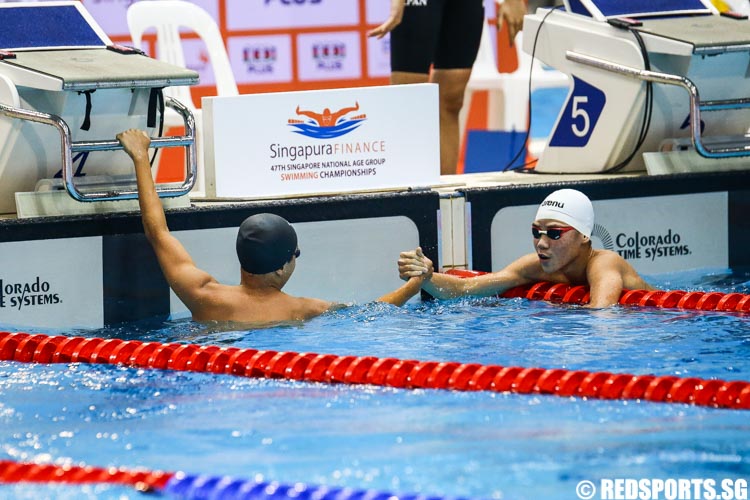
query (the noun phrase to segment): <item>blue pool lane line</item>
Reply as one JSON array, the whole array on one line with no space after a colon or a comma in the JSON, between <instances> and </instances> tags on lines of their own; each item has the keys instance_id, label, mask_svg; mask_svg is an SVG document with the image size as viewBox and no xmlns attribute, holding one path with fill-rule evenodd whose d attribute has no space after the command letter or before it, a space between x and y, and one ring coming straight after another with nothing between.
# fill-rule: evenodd
<instances>
[{"instance_id":1,"label":"blue pool lane line","mask_svg":"<svg viewBox=\"0 0 750 500\"><path fill-rule=\"evenodd\" d=\"M464 498L420 495L416 494L399 495L394 493L372 490L298 484L292 485L273 482L264 482L226 477L202 475L189 475L177 473L169 481L162 492L183 499L198 499L227 500L231 499L260 500L416 500L469 500Z\"/></svg>"},{"instance_id":2,"label":"blue pool lane line","mask_svg":"<svg viewBox=\"0 0 750 500\"><path fill-rule=\"evenodd\" d=\"M318 485L307 485L302 483L288 484L243 479L226 476L216 476L141 470L133 471L122 469L67 465L24 463L20 463L9 460L0 460L0 484L11 484L28 482L41 483L55 483L71 485L94 484L105 484L130 486L142 492L158 492L174 498L189 500L205 499L222 500L471 500L466 498L408 494L404 495L374 490L333 487Z\"/></svg>"}]
</instances>

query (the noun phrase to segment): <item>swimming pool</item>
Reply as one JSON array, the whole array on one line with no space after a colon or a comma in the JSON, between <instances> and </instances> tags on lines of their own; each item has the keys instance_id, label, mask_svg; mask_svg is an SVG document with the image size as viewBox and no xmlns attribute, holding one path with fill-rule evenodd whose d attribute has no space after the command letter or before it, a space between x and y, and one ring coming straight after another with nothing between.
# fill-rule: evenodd
<instances>
[{"instance_id":1,"label":"swimming pool","mask_svg":"<svg viewBox=\"0 0 750 500\"><path fill-rule=\"evenodd\" d=\"M0 424L3 428L0 459L168 470L398 492L481 498L575 498L579 481L612 478L708 478L717 480L750 478L750 424L747 412L637 401L588 400L547 396L320 384L83 364L36 365L0 361ZM641 308L596 311L519 299L476 299L412 304L400 309L376 303L343 310L306 323L252 331L212 331L192 322L140 323L94 331L45 333L245 347L269 350L326 353L533 367L558 368L740 380L750 380L750 318L742 314ZM0 498L140 498L140 494L123 487L21 485L0 485ZM654 277L660 287L750 293L750 272L704 271Z\"/></svg>"}]
</instances>

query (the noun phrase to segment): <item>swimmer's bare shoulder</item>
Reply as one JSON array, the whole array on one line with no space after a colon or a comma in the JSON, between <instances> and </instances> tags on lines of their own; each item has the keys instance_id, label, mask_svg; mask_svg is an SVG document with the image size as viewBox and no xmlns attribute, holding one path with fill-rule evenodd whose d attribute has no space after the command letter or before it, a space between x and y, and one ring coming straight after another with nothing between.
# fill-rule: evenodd
<instances>
[{"instance_id":1,"label":"swimmer's bare shoulder","mask_svg":"<svg viewBox=\"0 0 750 500\"><path fill-rule=\"evenodd\" d=\"M346 307L346 304L337 303L314 298L298 297L301 315L305 319L309 319L325 313L329 311L334 311Z\"/></svg>"}]
</instances>

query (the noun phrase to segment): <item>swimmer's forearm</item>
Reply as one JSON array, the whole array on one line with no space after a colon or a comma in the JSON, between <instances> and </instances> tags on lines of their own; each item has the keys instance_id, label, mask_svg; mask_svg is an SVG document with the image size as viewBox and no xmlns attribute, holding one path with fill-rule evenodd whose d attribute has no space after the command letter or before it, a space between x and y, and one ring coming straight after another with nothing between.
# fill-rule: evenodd
<instances>
[{"instance_id":1,"label":"swimmer's forearm","mask_svg":"<svg viewBox=\"0 0 750 500\"><path fill-rule=\"evenodd\" d=\"M383 302L392 304L400 307L408 301L412 297L420 291L422 282L422 279L418 277L412 277L404 284L396 290L384 295L377 300L377 302Z\"/></svg>"},{"instance_id":2,"label":"swimmer's forearm","mask_svg":"<svg viewBox=\"0 0 750 500\"><path fill-rule=\"evenodd\" d=\"M150 240L160 232L168 230L165 216L162 204L155 189L155 185L152 176L151 168L146 152L146 156L138 156L134 161L139 199L139 204L141 211L143 225L146 235Z\"/></svg>"},{"instance_id":3,"label":"swimmer's forearm","mask_svg":"<svg viewBox=\"0 0 750 500\"><path fill-rule=\"evenodd\" d=\"M489 296L500 294L513 286L521 283L521 281L515 282L512 277L505 273L501 272L499 273L493 273L475 277L463 278L446 274L434 273L431 278L423 283L422 288L436 298L443 299L448 299L465 296L472 296L476 297Z\"/></svg>"},{"instance_id":4,"label":"swimmer's forearm","mask_svg":"<svg viewBox=\"0 0 750 500\"><path fill-rule=\"evenodd\" d=\"M422 284L422 288L432 296L439 299L448 299L458 297L467 294L464 279L440 273L433 273L429 280L425 280Z\"/></svg>"}]
</instances>

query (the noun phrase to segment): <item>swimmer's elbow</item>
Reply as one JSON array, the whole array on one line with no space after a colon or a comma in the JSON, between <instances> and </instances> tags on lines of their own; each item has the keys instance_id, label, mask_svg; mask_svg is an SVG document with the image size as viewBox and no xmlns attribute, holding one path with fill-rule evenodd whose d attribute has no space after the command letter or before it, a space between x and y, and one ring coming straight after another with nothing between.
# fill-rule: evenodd
<instances>
[{"instance_id":1,"label":"swimmer's elbow","mask_svg":"<svg viewBox=\"0 0 750 500\"><path fill-rule=\"evenodd\" d=\"M583 307L591 309L605 309L613 307L619 304L619 300L608 298L603 299L591 300L590 299L589 303L584 305Z\"/></svg>"},{"instance_id":2,"label":"swimmer's elbow","mask_svg":"<svg viewBox=\"0 0 750 500\"><path fill-rule=\"evenodd\" d=\"M587 309L598 310L608 309L615 306L617 304L602 305L594 304L589 303L582 306Z\"/></svg>"}]
</instances>

